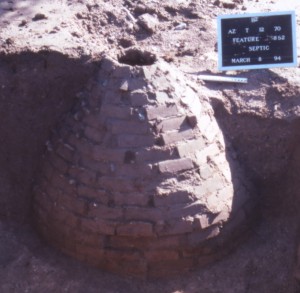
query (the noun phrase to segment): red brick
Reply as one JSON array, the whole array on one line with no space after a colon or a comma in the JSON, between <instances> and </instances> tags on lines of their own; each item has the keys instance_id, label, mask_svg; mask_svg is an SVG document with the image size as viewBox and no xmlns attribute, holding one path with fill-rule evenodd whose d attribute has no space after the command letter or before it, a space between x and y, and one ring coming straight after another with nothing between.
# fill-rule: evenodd
<instances>
[{"instance_id":1,"label":"red brick","mask_svg":"<svg viewBox=\"0 0 300 293\"><path fill-rule=\"evenodd\" d=\"M66 217L64 223L66 226L71 227L77 229L79 228L80 220L80 218L73 213L68 211L66 213ZM55 213L54 216L55 218Z\"/></svg>"},{"instance_id":2,"label":"red brick","mask_svg":"<svg viewBox=\"0 0 300 293\"><path fill-rule=\"evenodd\" d=\"M165 132L173 130L178 130L184 126L187 126L186 121L186 116L179 116L181 117L177 117L165 119L160 122L156 125L156 128L158 132Z\"/></svg>"},{"instance_id":3,"label":"red brick","mask_svg":"<svg viewBox=\"0 0 300 293\"><path fill-rule=\"evenodd\" d=\"M204 115L202 114L199 119L198 124L198 126L202 134L205 134L206 133L206 129L207 129L211 122L212 121L210 116L208 114Z\"/></svg>"},{"instance_id":4,"label":"red brick","mask_svg":"<svg viewBox=\"0 0 300 293\"><path fill-rule=\"evenodd\" d=\"M125 210L125 219L128 220L140 220L151 221L156 222L161 220L164 219L164 211L158 208L151 208L131 207L126 207Z\"/></svg>"},{"instance_id":5,"label":"red brick","mask_svg":"<svg viewBox=\"0 0 300 293\"><path fill-rule=\"evenodd\" d=\"M196 215L194 218L194 228L197 229L204 229L210 226L211 225L210 222L210 218L205 214L201 215Z\"/></svg>"},{"instance_id":6,"label":"red brick","mask_svg":"<svg viewBox=\"0 0 300 293\"><path fill-rule=\"evenodd\" d=\"M103 117L111 117L119 119L128 119L131 117L132 109L130 109L127 105L126 107L118 106L107 104L103 104L101 108L101 111L100 116Z\"/></svg>"},{"instance_id":7,"label":"red brick","mask_svg":"<svg viewBox=\"0 0 300 293\"><path fill-rule=\"evenodd\" d=\"M201 165L202 164L207 163L208 157L212 158L220 153L220 151L217 145L215 144L210 144L210 145L201 150L196 153L197 163L197 164Z\"/></svg>"},{"instance_id":8,"label":"red brick","mask_svg":"<svg viewBox=\"0 0 300 293\"><path fill-rule=\"evenodd\" d=\"M136 261L141 259L141 256L139 252L135 250L131 249L123 249L125 250L119 249L109 249L109 248L105 250L105 252L104 257L113 262L114 261L128 261L128 262L132 261Z\"/></svg>"},{"instance_id":9,"label":"red brick","mask_svg":"<svg viewBox=\"0 0 300 293\"><path fill-rule=\"evenodd\" d=\"M131 76L132 72L131 71L131 67L128 65L120 65L120 63L118 67L116 67L116 68L113 72L112 77L117 78L122 78Z\"/></svg>"},{"instance_id":10,"label":"red brick","mask_svg":"<svg viewBox=\"0 0 300 293\"><path fill-rule=\"evenodd\" d=\"M167 145L185 140L191 139L195 137L195 135L192 129L187 129L179 132L176 131L172 132L165 133L161 135L163 141L165 145Z\"/></svg>"},{"instance_id":11,"label":"red brick","mask_svg":"<svg viewBox=\"0 0 300 293\"><path fill-rule=\"evenodd\" d=\"M57 204L66 208L69 210L81 215L84 216L87 214L88 209L88 205L87 201L77 198L77 197L65 194L61 194L57 199Z\"/></svg>"},{"instance_id":12,"label":"red brick","mask_svg":"<svg viewBox=\"0 0 300 293\"><path fill-rule=\"evenodd\" d=\"M72 195L76 193L76 187L72 180L70 181L71 180L67 177L59 173L55 173L52 178L51 182L52 183L48 185L47 190L50 188L55 188L56 190L60 190L64 192L65 193L70 194Z\"/></svg>"},{"instance_id":13,"label":"red brick","mask_svg":"<svg viewBox=\"0 0 300 293\"><path fill-rule=\"evenodd\" d=\"M71 146L62 142L60 142L56 151L59 156L63 158L69 162L72 162L74 154L75 149Z\"/></svg>"},{"instance_id":14,"label":"red brick","mask_svg":"<svg viewBox=\"0 0 300 293\"><path fill-rule=\"evenodd\" d=\"M160 172L163 173L174 173L187 170L194 168L194 166L192 160L188 158L181 158L183 159L169 160L161 162L158 163L158 167Z\"/></svg>"},{"instance_id":15,"label":"red brick","mask_svg":"<svg viewBox=\"0 0 300 293\"><path fill-rule=\"evenodd\" d=\"M224 167L224 165L227 165L229 167L227 159L225 154L223 151L221 152L220 153L216 155L211 157L212 160L214 164L220 168L220 166Z\"/></svg>"},{"instance_id":16,"label":"red brick","mask_svg":"<svg viewBox=\"0 0 300 293\"><path fill-rule=\"evenodd\" d=\"M92 88L90 84L89 87L89 98L88 96L89 108L92 109L99 109L101 105L101 101L103 96L103 81L101 81L97 83L93 83Z\"/></svg>"},{"instance_id":17,"label":"red brick","mask_svg":"<svg viewBox=\"0 0 300 293\"><path fill-rule=\"evenodd\" d=\"M197 138L199 139L191 140L190 140L179 145L177 145L177 149L178 153L181 158L185 157L189 157L190 158L195 159L196 155L196 152L200 151L205 145L205 141L201 138Z\"/></svg>"},{"instance_id":18,"label":"red brick","mask_svg":"<svg viewBox=\"0 0 300 293\"><path fill-rule=\"evenodd\" d=\"M133 78L135 79L130 79L129 82L129 91L133 92L134 91L139 90L147 86L147 85L144 79L142 78Z\"/></svg>"},{"instance_id":19,"label":"red brick","mask_svg":"<svg viewBox=\"0 0 300 293\"><path fill-rule=\"evenodd\" d=\"M193 218L189 217L185 218L181 218L176 220L168 220L167 224L164 226L157 226L155 230L155 232L159 235L175 235L189 233L193 231Z\"/></svg>"},{"instance_id":20,"label":"red brick","mask_svg":"<svg viewBox=\"0 0 300 293\"><path fill-rule=\"evenodd\" d=\"M70 144L75 147L78 151L78 152L86 155L90 155L92 152L94 147L93 143L92 143L85 139L78 139L75 135L70 141L69 139Z\"/></svg>"},{"instance_id":21,"label":"red brick","mask_svg":"<svg viewBox=\"0 0 300 293\"><path fill-rule=\"evenodd\" d=\"M183 235L176 235L166 236L162 236L156 239L149 244L149 249L157 250L160 249L177 249L182 247L186 245L185 243L187 239L185 234Z\"/></svg>"},{"instance_id":22,"label":"red brick","mask_svg":"<svg viewBox=\"0 0 300 293\"><path fill-rule=\"evenodd\" d=\"M204 184L203 182L201 185L197 186L194 187L194 193L197 198L200 199L204 197L207 197L209 195L208 192L208 191L205 185Z\"/></svg>"},{"instance_id":23,"label":"red brick","mask_svg":"<svg viewBox=\"0 0 300 293\"><path fill-rule=\"evenodd\" d=\"M143 148L145 149L138 150L136 153L136 158L137 162L156 162L179 158L175 150L171 148L163 149L160 147L154 147L150 149Z\"/></svg>"},{"instance_id":24,"label":"red brick","mask_svg":"<svg viewBox=\"0 0 300 293\"><path fill-rule=\"evenodd\" d=\"M136 135L126 134L122 134L117 137L118 145L120 147L126 148L135 147L142 147L153 146L154 144L154 137L151 135Z\"/></svg>"},{"instance_id":25,"label":"red brick","mask_svg":"<svg viewBox=\"0 0 300 293\"><path fill-rule=\"evenodd\" d=\"M105 133L104 131L99 129L88 126L86 126L84 132L85 137L89 140L93 141L91 142L101 143L103 140Z\"/></svg>"},{"instance_id":26,"label":"red brick","mask_svg":"<svg viewBox=\"0 0 300 293\"><path fill-rule=\"evenodd\" d=\"M207 209L211 211L212 213L216 214L220 212L229 205L232 201L225 202L220 200L215 193L211 196L208 196L206 200L206 205Z\"/></svg>"},{"instance_id":27,"label":"red brick","mask_svg":"<svg viewBox=\"0 0 300 293\"><path fill-rule=\"evenodd\" d=\"M114 192L113 194L113 198L116 205L121 206L125 205L125 206L129 205L142 206L147 206L149 201L149 196L145 194L141 193L128 193Z\"/></svg>"},{"instance_id":28,"label":"red brick","mask_svg":"<svg viewBox=\"0 0 300 293\"><path fill-rule=\"evenodd\" d=\"M117 165L116 167L115 174L117 174L117 176L125 176L129 178L137 178L148 177L153 175L152 168L153 167L149 164L127 164L123 165Z\"/></svg>"},{"instance_id":29,"label":"red brick","mask_svg":"<svg viewBox=\"0 0 300 293\"><path fill-rule=\"evenodd\" d=\"M109 130L114 134L125 134L123 133L130 134L147 134L149 130L149 126L146 122L134 121L111 120L110 120L108 120L107 125Z\"/></svg>"},{"instance_id":30,"label":"red brick","mask_svg":"<svg viewBox=\"0 0 300 293\"><path fill-rule=\"evenodd\" d=\"M99 146L93 146L93 147L90 154L92 158L98 161L106 161L110 162L123 163L124 159L125 151L123 150L105 149Z\"/></svg>"},{"instance_id":31,"label":"red brick","mask_svg":"<svg viewBox=\"0 0 300 293\"><path fill-rule=\"evenodd\" d=\"M150 244L151 243L156 241L156 239L151 237L138 237L124 236L120 236L116 235L116 236L109 237L108 246L112 248L121 249L131 249L133 248L147 250Z\"/></svg>"},{"instance_id":32,"label":"red brick","mask_svg":"<svg viewBox=\"0 0 300 293\"><path fill-rule=\"evenodd\" d=\"M179 259L179 255L178 251L174 250L164 249L162 250L156 250L146 251L145 254L146 259L150 262L158 262L166 260L166 261L171 260L175 260Z\"/></svg>"},{"instance_id":33,"label":"red brick","mask_svg":"<svg viewBox=\"0 0 300 293\"><path fill-rule=\"evenodd\" d=\"M84 117L83 122L89 126L90 127L95 128L99 130L103 130L104 122L103 116L100 115L100 112L94 112L89 114Z\"/></svg>"},{"instance_id":34,"label":"red brick","mask_svg":"<svg viewBox=\"0 0 300 293\"><path fill-rule=\"evenodd\" d=\"M200 175L202 179L206 180L212 177L215 172L217 172L217 171L213 169L210 165L206 164L207 165L201 165L199 168Z\"/></svg>"},{"instance_id":35,"label":"red brick","mask_svg":"<svg viewBox=\"0 0 300 293\"><path fill-rule=\"evenodd\" d=\"M96 182L96 173L90 170L82 168L80 168L76 166L72 166L69 170L69 172L68 172L71 177L75 179L79 182L83 183L87 185L94 185Z\"/></svg>"},{"instance_id":36,"label":"red brick","mask_svg":"<svg viewBox=\"0 0 300 293\"><path fill-rule=\"evenodd\" d=\"M168 193L156 194L154 196L154 204L156 207L159 206L171 206L174 204L184 204L189 203L193 201L193 198L190 193L186 190L178 190L173 192L171 191L166 192Z\"/></svg>"},{"instance_id":37,"label":"red brick","mask_svg":"<svg viewBox=\"0 0 300 293\"><path fill-rule=\"evenodd\" d=\"M106 91L105 95L104 93L103 104L119 104L121 101L121 94L120 92L112 91ZM108 82L110 83L114 83L115 88L119 88L120 84L120 81L116 81L112 80ZM101 108L100 112L102 116L102 114L106 115Z\"/></svg>"},{"instance_id":38,"label":"red brick","mask_svg":"<svg viewBox=\"0 0 300 293\"><path fill-rule=\"evenodd\" d=\"M119 85L119 90L123 92L127 92L129 89L129 84L128 80L122 80L120 86Z\"/></svg>"},{"instance_id":39,"label":"red brick","mask_svg":"<svg viewBox=\"0 0 300 293\"><path fill-rule=\"evenodd\" d=\"M118 220L122 218L123 216L123 209L122 209L118 207L110 207L96 203L91 203L89 207L89 210L87 216L92 218L96 218L108 220Z\"/></svg>"},{"instance_id":40,"label":"red brick","mask_svg":"<svg viewBox=\"0 0 300 293\"><path fill-rule=\"evenodd\" d=\"M167 93L162 91L158 92L156 92L156 100L159 104L163 104L168 103L171 99Z\"/></svg>"},{"instance_id":41,"label":"red brick","mask_svg":"<svg viewBox=\"0 0 300 293\"><path fill-rule=\"evenodd\" d=\"M58 227L58 229L63 229L67 231L66 226L74 228L78 228L79 226L79 217L77 216L72 212L66 208L62 206L57 205L53 207L52 213L49 218L50 219L49 224L50 225L57 225L54 223L57 223Z\"/></svg>"},{"instance_id":42,"label":"red brick","mask_svg":"<svg viewBox=\"0 0 300 293\"><path fill-rule=\"evenodd\" d=\"M230 215L229 211L225 210L223 211L222 211L219 213L218 214L213 220L212 223L212 225L217 224L221 222L225 222L229 219Z\"/></svg>"},{"instance_id":43,"label":"red brick","mask_svg":"<svg viewBox=\"0 0 300 293\"><path fill-rule=\"evenodd\" d=\"M137 191L133 183L135 183L131 180L128 180L128 178L113 177L103 176L104 177L100 177L98 181L99 187L100 187L109 191L113 191L128 192L133 192Z\"/></svg>"},{"instance_id":44,"label":"red brick","mask_svg":"<svg viewBox=\"0 0 300 293\"><path fill-rule=\"evenodd\" d=\"M105 252L101 246L95 246L83 245L78 243L77 245L76 243L76 248L77 252L84 255L85 256L85 260L98 260L100 261L103 257Z\"/></svg>"},{"instance_id":45,"label":"red brick","mask_svg":"<svg viewBox=\"0 0 300 293\"><path fill-rule=\"evenodd\" d=\"M208 179L203 183L203 187L205 187L207 191L207 193L215 193L219 190L224 188L227 184L223 178L222 176L217 173L215 173L212 177Z\"/></svg>"},{"instance_id":46,"label":"red brick","mask_svg":"<svg viewBox=\"0 0 300 293\"><path fill-rule=\"evenodd\" d=\"M208 127L207 127L205 132L203 132L203 133L208 140L209 142L213 142L216 136L221 133L219 126L214 118L210 123Z\"/></svg>"},{"instance_id":47,"label":"red brick","mask_svg":"<svg viewBox=\"0 0 300 293\"><path fill-rule=\"evenodd\" d=\"M202 214L203 212L206 208L201 199L201 201L197 201L190 204L180 204L171 206L167 213L168 218L180 218L184 217L193 216L197 214Z\"/></svg>"},{"instance_id":48,"label":"red brick","mask_svg":"<svg viewBox=\"0 0 300 293\"><path fill-rule=\"evenodd\" d=\"M176 105L174 104L172 105L162 105L154 107L148 107L146 110L147 116L149 120L151 120L161 118L165 118L175 116L178 114L178 110Z\"/></svg>"},{"instance_id":49,"label":"red brick","mask_svg":"<svg viewBox=\"0 0 300 293\"><path fill-rule=\"evenodd\" d=\"M148 102L148 97L146 93L144 91L140 90L135 90L137 91L133 91L130 95L130 102L133 107L139 107L147 104Z\"/></svg>"},{"instance_id":50,"label":"red brick","mask_svg":"<svg viewBox=\"0 0 300 293\"><path fill-rule=\"evenodd\" d=\"M139 236L146 237L150 237L154 235L153 232L153 226L151 223L138 221L131 221L131 222L123 224L117 227L116 233L119 235L124 236L141 237Z\"/></svg>"},{"instance_id":51,"label":"red brick","mask_svg":"<svg viewBox=\"0 0 300 293\"><path fill-rule=\"evenodd\" d=\"M82 156L80 160L80 167L82 167L85 169L87 169L94 172L99 176L107 175L111 174L111 170L110 163L108 162L100 162L93 159L87 156Z\"/></svg>"},{"instance_id":52,"label":"red brick","mask_svg":"<svg viewBox=\"0 0 300 293\"><path fill-rule=\"evenodd\" d=\"M86 233L80 230L78 230L72 229L67 235L67 237L71 239L72 242L73 240L76 244L83 245L98 247L104 247L105 237L98 235L100 234L94 233Z\"/></svg>"},{"instance_id":53,"label":"red brick","mask_svg":"<svg viewBox=\"0 0 300 293\"><path fill-rule=\"evenodd\" d=\"M57 171L54 168L49 162L45 162L43 168L43 173L45 178L49 181L51 181L53 176Z\"/></svg>"},{"instance_id":54,"label":"red brick","mask_svg":"<svg viewBox=\"0 0 300 293\"><path fill-rule=\"evenodd\" d=\"M57 155L55 154L54 154L49 157L48 158L49 161L58 172L63 174L66 173L69 168L69 163L67 162L63 159Z\"/></svg>"},{"instance_id":55,"label":"red brick","mask_svg":"<svg viewBox=\"0 0 300 293\"><path fill-rule=\"evenodd\" d=\"M109 200L111 199L109 194L104 190L96 188L94 188L84 185L80 184L77 188L77 190L78 196L89 200L92 201L98 202L102 204L108 204Z\"/></svg>"},{"instance_id":56,"label":"red brick","mask_svg":"<svg viewBox=\"0 0 300 293\"><path fill-rule=\"evenodd\" d=\"M111 221L97 218L95 219L81 219L81 229L84 231L90 231L94 233L97 233L107 235L113 235L115 234L116 224L118 223Z\"/></svg>"}]
</instances>

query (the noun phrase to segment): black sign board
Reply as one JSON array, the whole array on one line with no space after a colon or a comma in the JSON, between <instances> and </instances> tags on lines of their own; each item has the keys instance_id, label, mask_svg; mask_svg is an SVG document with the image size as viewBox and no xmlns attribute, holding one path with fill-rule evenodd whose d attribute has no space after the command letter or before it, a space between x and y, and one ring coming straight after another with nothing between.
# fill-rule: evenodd
<instances>
[{"instance_id":1,"label":"black sign board","mask_svg":"<svg viewBox=\"0 0 300 293\"><path fill-rule=\"evenodd\" d=\"M219 65L219 70L253 69L263 68L297 66L296 23L295 12L275 12L273 13L263 13L236 15L223 15L218 17L218 43Z\"/></svg>"}]
</instances>

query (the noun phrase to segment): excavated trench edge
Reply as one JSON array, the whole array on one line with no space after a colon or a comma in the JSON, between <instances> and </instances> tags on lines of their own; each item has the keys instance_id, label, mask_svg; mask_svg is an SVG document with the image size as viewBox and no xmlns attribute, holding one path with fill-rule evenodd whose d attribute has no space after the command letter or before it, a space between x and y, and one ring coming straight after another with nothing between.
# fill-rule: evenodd
<instances>
[{"instance_id":1,"label":"excavated trench edge","mask_svg":"<svg viewBox=\"0 0 300 293\"><path fill-rule=\"evenodd\" d=\"M8 116L8 124L4 127L0 128L1 136L5 142L1 148L1 173L5 174L1 192L7 197L7 193L12 193L12 197L6 200L4 207L0 212L3 218L23 220L27 218L30 211L30 203L32 182L29 178L34 178L39 171L39 166L50 132L60 120L63 115L71 110L75 100L84 95L84 87L99 65L98 61L86 63L87 58L76 60L55 52L48 52L30 53L26 52L20 54L4 56L1 62L6 66L0 73L5 76L9 75L2 89L1 96L4 101L2 108L3 116L7 111L6 106L14 110L12 116ZM289 168L289 162L293 162L298 150L296 146L300 138L294 135L300 127L300 123L296 121L292 123L266 119L245 115L230 115L217 103L214 107L216 117L222 130L229 141L229 146L235 149L238 158L243 164L252 181L257 185L258 191L268 190L273 183L272 178L280 178ZM268 143L268 147L257 149L257 138L266 134L278 133L278 128L282 129L281 133L287 132L287 136L278 138L280 142L285 138L286 142L282 148L283 156L279 161L278 166L272 167L270 173L262 167L271 163L263 160L271 158L260 155L264 152L268 152L270 144L277 145L276 137ZM260 126L256 128L258 132L252 136L246 135L252 130L254 121L260 121ZM257 156L260 163L252 167L252 163ZM43 73L52 70L56 73L48 75ZM289 174L299 167L295 164ZM57 87L63 79L64 87ZM33 166L25 171L23 166ZM266 124L266 127L261 127L261 122ZM6 131L14 128L14 133ZM7 87L13 81L14 86ZM22 145L18 145L19 141L23 141ZM18 91L18 84L22 88ZM22 107L15 107L13 103ZM11 185L17 186L13 190ZM23 73L27 70L26 77ZM36 115L31 115L34 110ZM16 142L15 137L20 137ZM56 88L53 94L54 84ZM26 145L27 151L23 150ZM21 122L22 127L18 129ZM12 163L15 157L16 162Z\"/></svg>"}]
</instances>

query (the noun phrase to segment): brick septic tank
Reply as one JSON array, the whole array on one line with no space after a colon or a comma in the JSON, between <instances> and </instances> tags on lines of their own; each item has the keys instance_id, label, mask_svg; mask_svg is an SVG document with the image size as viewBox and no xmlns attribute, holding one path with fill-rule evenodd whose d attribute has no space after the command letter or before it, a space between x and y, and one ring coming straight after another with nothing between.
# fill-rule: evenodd
<instances>
[{"instance_id":1,"label":"brick septic tank","mask_svg":"<svg viewBox=\"0 0 300 293\"><path fill-rule=\"evenodd\" d=\"M251 198L252 190L226 142L206 98L201 97L200 86L187 80L177 68L156 58L149 53L131 49L116 61L108 57L101 59L98 73L94 76L71 113L66 116L49 142L39 180L34 192L34 206L35 222L40 233L47 241L67 254L92 265L112 272L141 277L158 277L180 273L211 262L235 246L248 230L253 206Z\"/></svg>"}]
</instances>

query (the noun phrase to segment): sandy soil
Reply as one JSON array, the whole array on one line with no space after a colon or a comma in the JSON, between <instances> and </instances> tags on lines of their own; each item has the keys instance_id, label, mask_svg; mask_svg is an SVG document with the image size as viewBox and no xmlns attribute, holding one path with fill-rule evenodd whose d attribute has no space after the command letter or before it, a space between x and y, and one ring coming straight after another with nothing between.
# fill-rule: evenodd
<instances>
[{"instance_id":1,"label":"sandy soil","mask_svg":"<svg viewBox=\"0 0 300 293\"><path fill-rule=\"evenodd\" d=\"M1 197L5 199L5 211L0 210L0 292L116 292L209 293L267 293L272 292L293 293L300 292L294 279L294 272L297 223L298 217L292 203L285 203L280 190L272 197L274 190L262 190L262 218L259 225L253 228L253 232L237 250L221 261L186 275L164 280L146 281L120 277L90 268L61 254L50 247L39 238L30 224L30 194L22 194L23 183L10 182L13 187L9 188L2 168ZM178 67L191 79L197 80L197 73L217 73L216 30L216 15L230 13L288 10L300 11L300 4L298 0L256 1L245 0L235 1L234 9L227 9L208 0L169 0L161 2L157 0L147 1L119 0L104 1L88 0L38 0L8 1L2 0L0 4L0 52L9 55L24 51L37 52L41 50L56 51L78 59L85 57L86 62L107 52L116 58L126 47L134 45L145 48ZM256 86L257 78L264 80L254 92L259 96L275 81L274 76L289 81L283 92L291 84L296 88L299 82L299 67L295 68L242 72L249 78L252 85ZM157 26L152 33L142 28L129 18L126 8L135 19L146 12L157 17ZM209 88L213 96L223 96L224 85L216 85ZM179 23L186 23L187 28L183 30L173 30ZM251 105L247 108L239 101L242 110L248 111ZM1 163L16 165L1 158ZM67 110L69 106L65 106L60 111ZM299 18L296 26L300 29ZM298 50L300 44L298 35ZM17 171L15 176L21 176Z\"/></svg>"}]
</instances>

